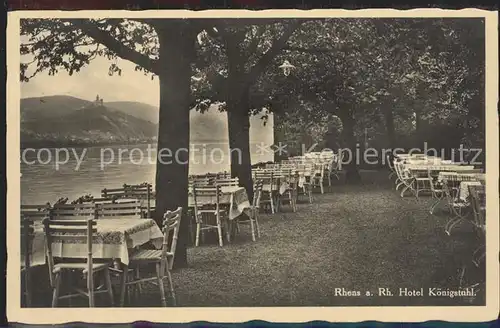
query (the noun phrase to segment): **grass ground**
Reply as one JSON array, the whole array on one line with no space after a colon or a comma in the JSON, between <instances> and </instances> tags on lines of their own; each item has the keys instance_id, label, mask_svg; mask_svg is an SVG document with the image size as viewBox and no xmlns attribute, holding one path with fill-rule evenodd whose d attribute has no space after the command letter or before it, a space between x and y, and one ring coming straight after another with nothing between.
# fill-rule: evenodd
<instances>
[{"instance_id":1,"label":"grass ground","mask_svg":"<svg viewBox=\"0 0 500 328\"><path fill-rule=\"evenodd\" d=\"M385 172L363 172L363 185L346 185L340 180L324 194L314 194L314 204L308 204L304 196L295 214L286 205L281 214L261 214L260 221L262 237L252 243L249 228L244 226L234 242L221 248L211 243L188 249L189 267L173 272L173 276L178 306L197 307L214 306L325 306L436 305L484 305L484 290L480 290L476 298L422 297L406 297L398 295L400 288L417 289L424 288L426 295L428 288L457 289L459 282L459 270L465 263L468 267L466 284L472 284L480 280L484 272L471 266L470 256L475 247L475 235L471 226L465 223L455 228L451 236L444 234L444 226L450 216L443 210L431 216L428 210L431 204L430 197L411 197L401 198L388 181ZM146 287L143 296L130 306L156 307L160 304L156 286ZM361 296L340 296L336 290L342 288L346 291L359 291ZM377 296L378 288L389 288L395 296ZM365 296L368 290L374 296Z\"/></svg>"},{"instance_id":2,"label":"grass ground","mask_svg":"<svg viewBox=\"0 0 500 328\"><path fill-rule=\"evenodd\" d=\"M401 198L391 187L385 173L364 172L362 185L350 186L338 181L326 194L315 194L314 204L307 204L305 196L296 213L284 207L284 214L261 214L260 221L262 236L255 243L251 241L250 229L242 230L235 242L221 248L214 245L205 245L189 249L188 258L191 267L173 273L179 306L317 306L354 305L441 305L471 304L471 299L439 297L366 297L364 292L369 291L376 295L378 288L388 288L395 294L402 288L417 289L435 287L456 289L458 285L459 270L464 263L470 267L470 255L475 247L475 235L470 224L464 223L449 236L444 233L444 226L450 216L443 210L435 215L429 213L430 197L422 197L418 200L414 197ZM158 303L158 296L153 291L136 306L151 306ZM361 292L361 297L336 296L335 288ZM482 273L472 269L467 272L471 284L478 280ZM472 304L484 302L482 294L478 293Z\"/></svg>"}]
</instances>

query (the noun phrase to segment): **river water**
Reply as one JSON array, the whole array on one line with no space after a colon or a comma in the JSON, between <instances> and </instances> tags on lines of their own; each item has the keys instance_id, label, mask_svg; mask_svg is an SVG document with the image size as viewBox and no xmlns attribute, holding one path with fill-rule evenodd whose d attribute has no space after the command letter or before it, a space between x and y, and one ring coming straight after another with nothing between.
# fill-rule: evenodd
<instances>
[{"instance_id":1,"label":"river water","mask_svg":"<svg viewBox=\"0 0 500 328\"><path fill-rule=\"evenodd\" d=\"M103 188L116 188L125 184L136 184L144 182L154 183L157 153L154 145L118 145L101 147L54 149L21 150L21 204L40 204L48 202L52 203L62 197L67 197L70 201L86 194L90 194L98 197ZM209 143L195 143L191 145L189 165L191 174L200 174L210 172L230 171L229 146L227 142L211 142ZM251 151L252 164L274 160L273 153L260 144L251 144ZM165 161L175 160L175 153L169 157L163 157Z\"/></svg>"}]
</instances>

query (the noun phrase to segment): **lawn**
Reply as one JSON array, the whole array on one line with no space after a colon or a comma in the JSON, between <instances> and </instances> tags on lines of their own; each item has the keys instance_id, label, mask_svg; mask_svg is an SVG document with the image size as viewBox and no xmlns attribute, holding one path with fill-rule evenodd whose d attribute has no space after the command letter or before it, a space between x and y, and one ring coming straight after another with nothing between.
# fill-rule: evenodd
<instances>
[{"instance_id":1,"label":"lawn","mask_svg":"<svg viewBox=\"0 0 500 328\"><path fill-rule=\"evenodd\" d=\"M376 295L378 288L389 288L394 294L399 293L399 288L417 289L438 287L455 289L458 285L460 269L464 263L471 269L466 277L473 285L483 273L471 267L469 257L475 246L475 235L470 224L464 223L456 228L450 237L444 233L444 227L449 217L444 209L432 216L428 210L431 204L430 197L423 196L419 199L410 196L403 199L392 189L385 172L364 172L362 185L350 186L338 181L326 194L315 194L314 204L307 204L305 196L295 214L286 206L281 214L261 214L260 221L262 236L255 243L251 241L249 228L244 227L235 242L222 248L214 245L202 245L197 248L190 248L188 255L190 267L172 273L179 306L322 306L351 305L460 305L481 304L485 296L480 292L475 299L439 297L366 297L365 292L370 291ZM135 306L154 306L158 304L158 296L152 291ZM335 288L342 288L346 291L360 291L362 297L336 296Z\"/></svg>"},{"instance_id":2,"label":"lawn","mask_svg":"<svg viewBox=\"0 0 500 328\"><path fill-rule=\"evenodd\" d=\"M286 205L280 214L261 214L260 221L262 237L252 243L249 227L244 226L234 242L221 248L213 244L204 244L188 250L189 267L173 271L178 306L194 307L217 306L326 306L431 305L484 305L484 290L480 290L475 298L423 297L398 296L400 288L417 289L423 288L426 295L428 288L457 289L459 282L459 271L465 263L468 267L465 286L480 281L485 271L472 267L470 257L476 245L476 236L470 224L464 223L455 228L451 236L444 234L444 226L449 217L444 209L431 216L428 210L431 204L430 197L422 196L419 200L411 196L402 198L394 191L385 172L363 172L363 185L349 185L337 180L324 195L316 193L312 205L303 197L295 214ZM161 305L156 286L145 287L142 296L129 306L154 307ZM377 296L379 288L389 288L395 296ZM342 296L349 291L360 292L360 296ZM49 294L43 303L50 304ZM373 296L366 296L366 292L371 292Z\"/></svg>"}]
</instances>

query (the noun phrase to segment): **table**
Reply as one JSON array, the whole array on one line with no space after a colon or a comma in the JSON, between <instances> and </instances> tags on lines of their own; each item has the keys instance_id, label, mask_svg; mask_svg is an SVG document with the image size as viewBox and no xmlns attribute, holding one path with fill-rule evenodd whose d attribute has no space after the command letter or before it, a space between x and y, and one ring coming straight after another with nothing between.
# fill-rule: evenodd
<instances>
[{"instance_id":1,"label":"table","mask_svg":"<svg viewBox=\"0 0 500 328\"><path fill-rule=\"evenodd\" d=\"M401 185L405 186L401 193L401 198L408 189L413 193L415 193L413 186L414 182L416 181L416 177L421 177L424 173L427 178L427 173L430 171L433 176L437 173L441 174L441 172L448 172L454 174L458 171L469 171L474 169L474 166L470 165L445 164L448 162L442 162L438 164L433 164L429 162L422 161L420 164L411 163L403 164L405 163L399 164L402 171L402 173L397 175L400 181L401 181L396 188L397 191ZM475 177L478 173L472 173ZM399 176L402 174L407 174L404 176Z\"/></svg>"},{"instance_id":2,"label":"table","mask_svg":"<svg viewBox=\"0 0 500 328\"><path fill-rule=\"evenodd\" d=\"M415 159L422 158L439 158L437 157L432 155L420 154L414 153L410 154L406 153L397 153L393 155L395 158L404 159L411 158Z\"/></svg>"},{"instance_id":3,"label":"table","mask_svg":"<svg viewBox=\"0 0 500 328\"><path fill-rule=\"evenodd\" d=\"M131 219L124 217L115 217L107 219L100 219L96 220L97 235L94 239L92 247L93 254L93 258L104 259L119 259L123 264L128 265L129 261L129 250L152 241L155 247L160 248L163 240L163 233L153 219ZM85 242L79 243L74 242L70 243L53 240L52 252L54 257L87 258L87 246ZM38 221L35 224L35 234L33 242L32 255L32 266L41 265L45 265L45 236L42 223Z\"/></svg>"},{"instance_id":4,"label":"table","mask_svg":"<svg viewBox=\"0 0 500 328\"><path fill-rule=\"evenodd\" d=\"M442 163L438 164L424 163L416 164L412 164L402 164L404 170L409 171L424 171L441 172L469 171L474 169L474 165L468 165L446 164Z\"/></svg>"},{"instance_id":5,"label":"table","mask_svg":"<svg viewBox=\"0 0 500 328\"><path fill-rule=\"evenodd\" d=\"M248 196L244 187L236 186L221 186L220 189L222 195L219 199L219 204L225 205L229 205L229 220L233 220L238 217L247 210L250 209L251 205L248 199ZM197 200L199 204L215 204L216 202L215 196L198 196ZM188 202L188 206L192 208L194 207L194 197L191 191L189 191Z\"/></svg>"}]
</instances>

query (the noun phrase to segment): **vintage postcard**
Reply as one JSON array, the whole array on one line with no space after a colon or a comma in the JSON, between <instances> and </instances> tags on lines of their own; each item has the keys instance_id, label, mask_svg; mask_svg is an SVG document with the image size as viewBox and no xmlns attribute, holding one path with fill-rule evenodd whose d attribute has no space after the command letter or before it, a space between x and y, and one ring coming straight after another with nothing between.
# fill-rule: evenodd
<instances>
[{"instance_id":1,"label":"vintage postcard","mask_svg":"<svg viewBox=\"0 0 500 328\"><path fill-rule=\"evenodd\" d=\"M423 9L419 10L280 10L250 11L243 10L49 11L21 11L8 13L7 162L8 321L34 324L74 322L123 323L138 321L167 322L243 322L255 319L276 322L329 321L333 322L442 320L466 322L494 320L499 313L498 74L498 13L475 9L459 10Z\"/></svg>"}]
</instances>

